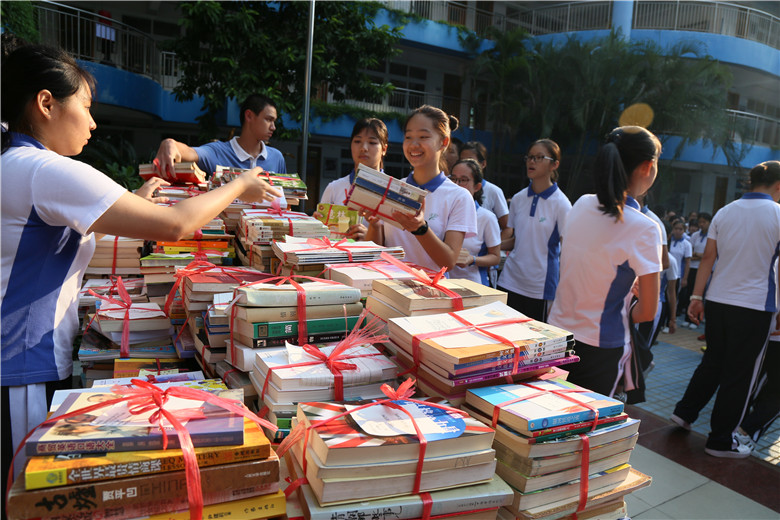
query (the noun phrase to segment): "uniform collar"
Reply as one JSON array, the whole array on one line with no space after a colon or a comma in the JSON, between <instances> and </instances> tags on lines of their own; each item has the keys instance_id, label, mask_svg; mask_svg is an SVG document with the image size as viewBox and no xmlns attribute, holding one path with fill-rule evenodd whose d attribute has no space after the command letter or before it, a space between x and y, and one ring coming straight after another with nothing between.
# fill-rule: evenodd
<instances>
[{"instance_id":1,"label":"uniform collar","mask_svg":"<svg viewBox=\"0 0 780 520\"><path fill-rule=\"evenodd\" d=\"M15 132L9 132L11 139L10 147L18 147L25 146L37 148L41 149L46 150L46 147L33 137L26 134Z\"/></svg>"},{"instance_id":2,"label":"uniform collar","mask_svg":"<svg viewBox=\"0 0 780 520\"><path fill-rule=\"evenodd\" d=\"M266 160L268 155L266 143L261 142L262 147L260 152L257 156L253 156L248 153L242 148L238 142L238 136L231 138L230 145L237 158L242 162L249 160L255 162L260 158Z\"/></svg>"},{"instance_id":3,"label":"uniform collar","mask_svg":"<svg viewBox=\"0 0 780 520\"><path fill-rule=\"evenodd\" d=\"M533 190L532 185L528 186L527 194L529 197L534 196L539 196L546 200L558 189L557 183L553 183L552 185L538 194Z\"/></svg>"},{"instance_id":4,"label":"uniform collar","mask_svg":"<svg viewBox=\"0 0 780 520\"><path fill-rule=\"evenodd\" d=\"M629 206L638 211L641 211L641 208L638 202L632 197L626 194L626 198L625 205Z\"/></svg>"},{"instance_id":5,"label":"uniform collar","mask_svg":"<svg viewBox=\"0 0 780 520\"><path fill-rule=\"evenodd\" d=\"M444 182L447 178L443 172L441 172L435 177L431 180L421 185L417 184L413 176L413 172L409 174L406 180L407 183L420 188L427 190L432 193Z\"/></svg>"},{"instance_id":6,"label":"uniform collar","mask_svg":"<svg viewBox=\"0 0 780 520\"><path fill-rule=\"evenodd\" d=\"M771 196L769 194L757 192L749 192L744 194L743 194L741 198L746 199L761 199L772 200Z\"/></svg>"}]
</instances>

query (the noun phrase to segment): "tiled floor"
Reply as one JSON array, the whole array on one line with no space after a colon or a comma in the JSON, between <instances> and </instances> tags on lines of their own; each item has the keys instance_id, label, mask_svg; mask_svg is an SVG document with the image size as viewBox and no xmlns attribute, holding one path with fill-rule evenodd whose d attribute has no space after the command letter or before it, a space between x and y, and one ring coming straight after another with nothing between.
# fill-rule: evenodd
<instances>
[{"instance_id":1,"label":"tiled floor","mask_svg":"<svg viewBox=\"0 0 780 520\"><path fill-rule=\"evenodd\" d=\"M679 328L676 334L662 334L654 347L655 367L647 379L647 402L627 407L630 416L642 419L638 444L631 458L631 465L654 478L651 486L627 497L628 511L633 520L674 519L678 520L699 519L728 520L780 519L780 425L775 424L762 440L754 456L744 460L720 459L706 455L702 450L709 430L710 403L704 410L690 433L677 427L667 419L686 388L689 378L701 359L700 347L705 343L697 340L702 331Z\"/></svg>"}]
</instances>

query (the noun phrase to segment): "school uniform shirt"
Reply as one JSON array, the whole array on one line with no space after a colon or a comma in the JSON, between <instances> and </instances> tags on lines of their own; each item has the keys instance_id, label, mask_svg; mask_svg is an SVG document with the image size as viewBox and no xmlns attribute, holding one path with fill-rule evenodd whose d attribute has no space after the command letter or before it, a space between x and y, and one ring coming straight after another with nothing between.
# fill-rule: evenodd
<instances>
[{"instance_id":1,"label":"school uniform shirt","mask_svg":"<svg viewBox=\"0 0 780 520\"><path fill-rule=\"evenodd\" d=\"M423 185L417 185L411 173L405 181L410 184L426 189L430 192L425 199L425 219L428 223L430 229L442 242L448 230L465 232L465 238L476 236L477 228L476 212L473 197L469 191L457 185L440 172L438 176ZM440 267L431 258L420 244L416 237L407 231L382 222L384 233L385 245L402 246L405 252L404 260L438 271Z\"/></svg>"},{"instance_id":2,"label":"school uniform shirt","mask_svg":"<svg viewBox=\"0 0 780 520\"><path fill-rule=\"evenodd\" d=\"M567 216L561 255L561 274L557 292L548 321L552 324L573 332L575 339L586 344L603 348L623 348L630 340L626 300L637 277L661 272L660 230L654 221L640 212L638 203L630 198L624 207L622 220L618 221L612 216L604 214L599 208L600 202L595 194L581 196Z\"/></svg>"},{"instance_id":3,"label":"school uniform shirt","mask_svg":"<svg viewBox=\"0 0 780 520\"><path fill-rule=\"evenodd\" d=\"M776 312L778 308L776 295L777 289L777 261L780 250L780 206L767 194L750 192L719 210L711 222L707 237L717 241L718 260L706 293L706 299L715 302L763 311Z\"/></svg>"},{"instance_id":4,"label":"school uniform shirt","mask_svg":"<svg viewBox=\"0 0 780 520\"><path fill-rule=\"evenodd\" d=\"M501 242L500 231L497 219L494 213L490 212L475 202L477 223L477 231L476 235L464 239L463 246L474 258L487 254L488 248L493 247L500 246ZM448 272L450 278L464 278L489 286L488 267L481 267L473 264L464 268L456 266Z\"/></svg>"},{"instance_id":5,"label":"school uniform shirt","mask_svg":"<svg viewBox=\"0 0 780 520\"><path fill-rule=\"evenodd\" d=\"M323 203L341 205L346 205L346 202L351 186L354 181L355 174L354 170L348 175L340 178L333 181L328 184L323 192L320 202Z\"/></svg>"},{"instance_id":6,"label":"school uniform shirt","mask_svg":"<svg viewBox=\"0 0 780 520\"><path fill-rule=\"evenodd\" d=\"M16 386L60 380L71 374L73 340L79 328L77 311L78 295L84 272L94 252L95 246L94 234L86 232L127 190L94 168L46 149L35 139L15 133L12 145L0 158L2 170L1 183L2 224L0 278L0 335L2 386Z\"/></svg>"},{"instance_id":7,"label":"school uniform shirt","mask_svg":"<svg viewBox=\"0 0 780 520\"><path fill-rule=\"evenodd\" d=\"M666 302L667 300L666 291L669 281L674 280L679 280L681 276L679 269L678 263L674 261L668 252L669 258L668 257L669 267L661 273L660 294L660 302Z\"/></svg>"},{"instance_id":8,"label":"school uniform shirt","mask_svg":"<svg viewBox=\"0 0 780 520\"><path fill-rule=\"evenodd\" d=\"M536 299L554 300L559 276L560 244L561 234L572 205L556 183L537 195L530 186L520 191L511 200L508 227L514 228L515 244L513 249L508 255L498 281L498 285L517 294Z\"/></svg>"},{"instance_id":9,"label":"school uniform shirt","mask_svg":"<svg viewBox=\"0 0 780 520\"><path fill-rule=\"evenodd\" d=\"M659 217L651 210L646 205L641 207L640 211L647 216L654 220L658 225L660 229L661 233L661 244L665 246L668 242L668 239L665 227L663 223Z\"/></svg>"},{"instance_id":10,"label":"school uniform shirt","mask_svg":"<svg viewBox=\"0 0 780 520\"><path fill-rule=\"evenodd\" d=\"M692 253L698 254L699 256L703 255L706 246L708 235L708 233L703 233L700 229L692 235L690 240L692 248ZM691 259L690 264L690 269L698 269L700 264L700 260L695 260Z\"/></svg>"},{"instance_id":11,"label":"school uniform shirt","mask_svg":"<svg viewBox=\"0 0 780 520\"><path fill-rule=\"evenodd\" d=\"M494 213L498 219L509 214L509 209L507 205L506 198L502 189L498 186L483 179L482 186L483 194L482 207Z\"/></svg>"},{"instance_id":12,"label":"school uniform shirt","mask_svg":"<svg viewBox=\"0 0 780 520\"><path fill-rule=\"evenodd\" d=\"M692 257L692 247L687 238L684 237L678 240L672 237L669 247L669 251L672 260L678 264L679 272L679 276L681 277L685 274L684 265L684 259Z\"/></svg>"},{"instance_id":13,"label":"school uniform shirt","mask_svg":"<svg viewBox=\"0 0 780 520\"><path fill-rule=\"evenodd\" d=\"M212 175L217 166L224 166L248 169L259 167L266 171L274 173L287 173L286 164L280 151L263 143L261 152L255 157L247 153L238 143L237 136L228 141L214 141L194 148L198 156L198 165L208 176ZM281 208L287 208L287 203L285 197L277 197ZM270 203L256 203L260 205L270 205Z\"/></svg>"}]
</instances>

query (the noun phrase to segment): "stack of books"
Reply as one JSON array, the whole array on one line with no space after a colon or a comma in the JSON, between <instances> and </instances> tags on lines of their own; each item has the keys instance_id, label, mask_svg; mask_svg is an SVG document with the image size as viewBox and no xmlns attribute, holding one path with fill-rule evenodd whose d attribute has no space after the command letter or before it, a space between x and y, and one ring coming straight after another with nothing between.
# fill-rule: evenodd
<instances>
[{"instance_id":1,"label":"stack of books","mask_svg":"<svg viewBox=\"0 0 780 520\"><path fill-rule=\"evenodd\" d=\"M9 494L6 513L10 519L78 517L85 519L120 518L189 518L189 481L185 475L185 464L177 435L168 433L168 449L163 450L160 429L148 422L148 414L134 415L129 413L127 402L122 402L54 422L37 430L26 443L25 450L30 460ZM199 408L206 418L184 421L193 443L200 474L201 488L204 506L204 518L219 518L229 513L231 518L263 518L285 514L285 497L279 490L279 462L262 430L253 422L204 401L169 397L166 410ZM53 411L54 417L118 397L106 388L69 393ZM198 387L227 399L240 398L240 391L226 389L220 383Z\"/></svg>"},{"instance_id":2,"label":"stack of books","mask_svg":"<svg viewBox=\"0 0 780 520\"><path fill-rule=\"evenodd\" d=\"M501 302L497 301L486 305L452 313L395 318L388 321L389 347L396 355L399 365L416 373L419 388L427 395L442 397L455 404L462 404L468 389L496 384L496 379L510 377L517 380L548 372L550 368L579 360L573 353L573 334L548 324L530 319ZM375 281L375 288L383 281Z\"/></svg>"},{"instance_id":3,"label":"stack of books","mask_svg":"<svg viewBox=\"0 0 780 520\"><path fill-rule=\"evenodd\" d=\"M334 243L327 239L309 239L290 236L285 236L283 241L274 241L272 248L277 257L285 264L290 264L295 267L309 265L323 266L328 263L339 263L352 262L356 263L376 261L384 252L395 258L403 259L404 251L401 246L382 246L370 241L341 240Z\"/></svg>"},{"instance_id":4,"label":"stack of books","mask_svg":"<svg viewBox=\"0 0 780 520\"><path fill-rule=\"evenodd\" d=\"M173 329L170 321L158 304L150 302L133 304L127 310L124 306L104 301L98 301L95 315L87 314L88 330L85 330L78 356L82 361L115 359L120 357L120 346L126 333L129 357L144 357L177 358L172 339Z\"/></svg>"},{"instance_id":5,"label":"stack of books","mask_svg":"<svg viewBox=\"0 0 780 520\"><path fill-rule=\"evenodd\" d=\"M624 412L622 402L585 389L560 379L547 379L468 390L463 408L480 421L497 428L494 444L498 460L496 471L514 490L513 503L507 507L509 517L546 517L558 510L560 518L580 507L583 515L606 504L620 508L625 492L613 492L625 483L631 473L629 459L638 437L639 421L628 417ZM586 492L580 477L585 470L588 475ZM609 493L610 500L591 500ZM588 500L580 504L581 494L587 494ZM621 490L629 492L634 488L624 486ZM583 437L587 437L587 446L583 447ZM583 457L584 448L588 453Z\"/></svg>"},{"instance_id":6,"label":"stack of books","mask_svg":"<svg viewBox=\"0 0 780 520\"><path fill-rule=\"evenodd\" d=\"M161 186L157 189L156 194L157 197L165 197L169 199L168 204L173 203L206 193L207 192L194 186L179 186L171 185L169 186Z\"/></svg>"},{"instance_id":7,"label":"stack of books","mask_svg":"<svg viewBox=\"0 0 780 520\"><path fill-rule=\"evenodd\" d=\"M339 360L354 365L354 369L341 370L341 382L337 388L335 376L320 357L316 357L301 347L289 344L283 347L258 350L255 355L253 367L249 377L261 399L257 406L268 409L268 419L279 427L276 438L281 439L288 433L296 405L300 402L334 400L358 400L384 397L380 387L384 384L394 385L398 367L369 343L362 343L346 348L341 347L339 343L313 344L325 357L331 355L338 348Z\"/></svg>"},{"instance_id":8,"label":"stack of books","mask_svg":"<svg viewBox=\"0 0 780 520\"><path fill-rule=\"evenodd\" d=\"M336 240L345 238L348 231L351 227L361 222L361 218L358 211L350 209L345 206L327 203L318 203L316 211L319 217L317 217L330 231L330 238Z\"/></svg>"},{"instance_id":9,"label":"stack of books","mask_svg":"<svg viewBox=\"0 0 780 520\"><path fill-rule=\"evenodd\" d=\"M109 296L118 300L118 289L115 281L108 278L92 278L85 280L78 294L79 301L78 305L80 309L87 311L94 311L99 298L91 293L94 293L101 296ZM133 302L140 303L148 301L147 289L144 278L123 278L122 281L125 289Z\"/></svg>"},{"instance_id":10,"label":"stack of books","mask_svg":"<svg viewBox=\"0 0 780 520\"><path fill-rule=\"evenodd\" d=\"M173 170L162 172L156 163L139 164L139 174L145 180L155 177L159 177L174 184L183 185L195 185L206 188L206 179L211 172L205 172L198 167L197 163L193 162L179 162L174 164Z\"/></svg>"},{"instance_id":11,"label":"stack of books","mask_svg":"<svg viewBox=\"0 0 780 520\"><path fill-rule=\"evenodd\" d=\"M393 210L412 216L417 214L428 191L412 185L361 164L356 172L355 179L348 194L347 207L357 211L364 211L378 216L391 225L401 228L401 225L392 218Z\"/></svg>"},{"instance_id":12,"label":"stack of books","mask_svg":"<svg viewBox=\"0 0 780 520\"><path fill-rule=\"evenodd\" d=\"M306 185L297 173L276 173L263 171L259 176L272 186L281 190L289 205L293 205L298 204L300 200L307 200L308 198ZM241 168L222 166L218 165L210 182L212 188L218 187L227 183L233 180L239 175L246 170Z\"/></svg>"},{"instance_id":13,"label":"stack of books","mask_svg":"<svg viewBox=\"0 0 780 520\"><path fill-rule=\"evenodd\" d=\"M85 278L107 277L113 275L125 276L129 275L136 276L140 275L141 260L141 254L144 244L144 240L110 235L103 235L96 243L95 251L85 272Z\"/></svg>"},{"instance_id":14,"label":"stack of books","mask_svg":"<svg viewBox=\"0 0 780 520\"><path fill-rule=\"evenodd\" d=\"M208 238L208 235L200 235L199 239L171 241L159 241L155 242L152 252L166 254L197 253L201 252L218 253L228 253L222 257L235 258L235 249L230 243L229 238L217 240Z\"/></svg>"},{"instance_id":15,"label":"stack of books","mask_svg":"<svg viewBox=\"0 0 780 520\"><path fill-rule=\"evenodd\" d=\"M494 497L481 518L495 518L495 508L508 502L507 491L495 474L495 454L491 447L494 431L467 415L437 407L425 401L402 399L391 403L409 413L374 401L300 403L292 427L308 430L308 435L291 436L290 448L297 475L306 477L308 489L301 494L304 510L319 510L326 507L340 517L353 508L372 505L368 501L396 499L395 505L421 506L419 493L451 488L459 488L450 497ZM426 441L422 451L416 427ZM463 502L460 511L465 513L472 510Z\"/></svg>"},{"instance_id":16,"label":"stack of books","mask_svg":"<svg viewBox=\"0 0 780 520\"><path fill-rule=\"evenodd\" d=\"M235 389L239 389L243 391L245 405L251 409L257 410L257 402L258 394L249 376L249 373L237 369L224 360L216 363L215 371L218 378L222 380L228 388Z\"/></svg>"},{"instance_id":17,"label":"stack of books","mask_svg":"<svg viewBox=\"0 0 780 520\"><path fill-rule=\"evenodd\" d=\"M384 260L361 263L339 263L325 264L324 277L360 289L362 297L366 298L372 294L373 280L409 280L415 277L409 270L414 269L426 274L431 277L435 275L435 272L427 268L406 262L407 270L401 268L394 264Z\"/></svg>"}]
</instances>

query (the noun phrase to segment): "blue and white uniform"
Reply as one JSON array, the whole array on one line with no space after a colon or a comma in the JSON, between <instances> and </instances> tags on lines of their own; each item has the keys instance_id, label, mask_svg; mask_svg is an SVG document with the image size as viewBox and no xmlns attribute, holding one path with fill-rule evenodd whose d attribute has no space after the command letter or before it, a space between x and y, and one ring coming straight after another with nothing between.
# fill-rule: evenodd
<instances>
[{"instance_id":1,"label":"blue and white uniform","mask_svg":"<svg viewBox=\"0 0 780 520\"><path fill-rule=\"evenodd\" d=\"M700 258L703 254L705 249L708 236L708 232L702 232L702 230L698 230L692 235L690 240L692 248L692 254L697 254ZM690 269L698 269L700 264L700 259L698 260L691 259L690 264Z\"/></svg>"},{"instance_id":2,"label":"blue and white uniform","mask_svg":"<svg viewBox=\"0 0 780 520\"><path fill-rule=\"evenodd\" d=\"M425 213L424 218L428 222L429 228L442 242L447 231L460 231L465 233L465 238L475 236L477 231L477 223L475 206L473 197L469 191L457 185L440 172L438 176L423 185L418 185L411 174L404 180L408 183L430 191L425 200ZM431 258L414 235L407 231L384 223L380 220L384 230L384 245L402 246L405 252L404 260L438 271L440 267Z\"/></svg>"},{"instance_id":3,"label":"blue and white uniform","mask_svg":"<svg viewBox=\"0 0 780 520\"><path fill-rule=\"evenodd\" d=\"M238 137L234 137L229 141L214 141L194 148L198 156L198 166L210 176L215 170L216 166L225 166L249 169L256 167L260 167L267 171L275 173L287 173L286 164L282 153L276 149L263 144L261 152L256 156L249 155L238 143Z\"/></svg>"},{"instance_id":4,"label":"blue and white uniform","mask_svg":"<svg viewBox=\"0 0 780 520\"><path fill-rule=\"evenodd\" d=\"M669 252L673 261L677 263L679 272L678 276L681 277L685 275L685 259L690 259L692 255L692 246L688 239L684 237L678 240L672 237L669 248Z\"/></svg>"},{"instance_id":5,"label":"blue and white uniform","mask_svg":"<svg viewBox=\"0 0 780 520\"><path fill-rule=\"evenodd\" d=\"M320 203L340 205L345 205L350 188L354 181L355 176L355 172L353 169L349 174L331 182L326 186L320 199Z\"/></svg>"},{"instance_id":6,"label":"blue and white uniform","mask_svg":"<svg viewBox=\"0 0 780 520\"><path fill-rule=\"evenodd\" d=\"M512 198L507 226L514 229L515 243L513 250L509 254L499 277L498 285L505 289L530 298L549 301L555 298L559 275L560 244L561 234L572 206L568 199L555 183L541 193L536 194L530 186L520 191Z\"/></svg>"},{"instance_id":7,"label":"blue and white uniform","mask_svg":"<svg viewBox=\"0 0 780 520\"><path fill-rule=\"evenodd\" d=\"M500 231L497 219L494 213L482 207L475 200L477 224L477 234L464 239L463 246L474 258L487 254L488 249L492 247L500 246L501 242ZM464 268L456 266L448 273L450 278L465 278L489 286L488 267L479 267L473 264Z\"/></svg>"}]
</instances>

